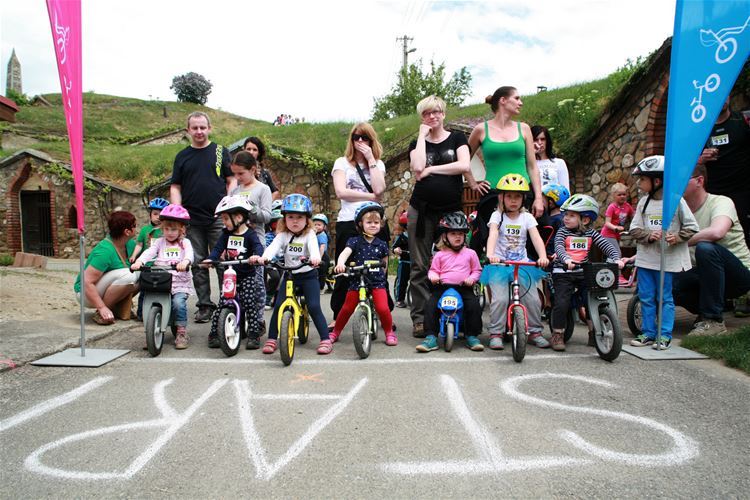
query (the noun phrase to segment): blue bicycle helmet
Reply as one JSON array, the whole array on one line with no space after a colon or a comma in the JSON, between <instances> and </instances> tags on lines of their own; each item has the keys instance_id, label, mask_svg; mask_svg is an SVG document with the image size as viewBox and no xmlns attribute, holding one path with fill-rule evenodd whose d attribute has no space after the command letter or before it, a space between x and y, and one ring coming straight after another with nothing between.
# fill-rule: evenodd
<instances>
[{"instance_id":1,"label":"blue bicycle helmet","mask_svg":"<svg viewBox=\"0 0 750 500\"><path fill-rule=\"evenodd\" d=\"M363 216L367 213L372 211L376 211L380 214L381 220L384 216L384 208L378 203L369 201L362 204L356 209L355 214L354 220L357 227L361 221Z\"/></svg>"},{"instance_id":2,"label":"blue bicycle helmet","mask_svg":"<svg viewBox=\"0 0 750 500\"><path fill-rule=\"evenodd\" d=\"M329 220L327 216L325 214L319 213L320 214L315 214L312 218L313 222L318 221L323 222L326 226L329 224Z\"/></svg>"},{"instance_id":3,"label":"blue bicycle helmet","mask_svg":"<svg viewBox=\"0 0 750 500\"><path fill-rule=\"evenodd\" d=\"M160 197L156 197L158 198L155 198L150 201L148 206L149 210L162 210L167 207L170 203L165 199Z\"/></svg>"},{"instance_id":4,"label":"blue bicycle helmet","mask_svg":"<svg viewBox=\"0 0 750 500\"><path fill-rule=\"evenodd\" d=\"M557 184L548 184L542 188L543 195L551 199L555 203L557 207L561 207L570 197L570 193L568 189L564 186Z\"/></svg>"},{"instance_id":5,"label":"blue bicycle helmet","mask_svg":"<svg viewBox=\"0 0 750 500\"><path fill-rule=\"evenodd\" d=\"M282 203L281 210L281 214L296 213L305 214L310 217L312 216L312 202L306 195L296 194L291 194L285 197Z\"/></svg>"}]
</instances>

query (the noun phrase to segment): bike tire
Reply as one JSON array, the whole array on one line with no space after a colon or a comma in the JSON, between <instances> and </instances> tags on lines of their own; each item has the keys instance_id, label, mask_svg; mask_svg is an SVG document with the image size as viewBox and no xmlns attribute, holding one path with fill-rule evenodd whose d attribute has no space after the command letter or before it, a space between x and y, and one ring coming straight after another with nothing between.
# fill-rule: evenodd
<instances>
[{"instance_id":1,"label":"bike tire","mask_svg":"<svg viewBox=\"0 0 750 500\"><path fill-rule=\"evenodd\" d=\"M564 342L568 342L573 335L577 318L577 313L574 309L570 309L568 315L564 332Z\"/></svg>"},{"instance_id":2,"label":"bike tire","mask_svg":"<svg viewBox=\"0 0 750 500\"><path fill-rule=\"evenodd\" d=\"M486 297L485 291L485 287L480 283L475 283L473 287L473 293L477 296L480 306L480 310L484 310L487 302Z\"/></svg>"},{"instance_id":3,"label":"bike tire","mask_svg":"<svg viewBox=\"0 0 750 500\"><path fill-rule=\"evenodd\" d=\"M162 349L164 338L163 332L161 331L162 311L160 306L156 305L152 305L147 314L145 325L145 333L148 352L153 358L159 355Z\"/></svg>"},{"instance_id":4,"label":"bike tire","mask_svg":"<svg viewBox=\"0 0 750 500\"><path fill-rule=\"evenodd\" d=\"M371 349L372 341L369 322L367 312L363 307L360 307L355 311L352 326L352 335L355 349L358 355L362 360L369 356Z\"/></svg>"},{"instance_id":5,"label":"bike tire","mask_svg":"<svg viewBox=\"0 0 750 500\"><path fill-rule=\"evenodd\" d=\"M446 352L450 352L453 346L455 335L455 326L453 322L448 322L446 325L446 334L444 344L444 348Z\"/></svg>"},{"instance_id":6,"label":"bike tire","mask_svg":"<svg viewBox=\"0 0 750 500\"><path fill-rule=\"evenodd\" d=\"M236 313L233 307L223 307L219 312L217 323L217 335L220 343L220 347L225 356L230 357L236 355L239 350L241 342L241 330Z\"/></svg>"},{"instance_id":7,"label":"bike tire","mask_svg":"<svg viewBox=\"0 0 750 500\"><path fill-rule=\"evenodd\" d=\"M409 283L406 290L405 295L405 301L408 307L411 308L412 304L412 292L411 283Z\"/></svg>"},{"instance_id":8,"label":"bike tire","mask_svg":"<svg viewBox=\"0 0 750 500\"><path fill-rule=\"evenodd\" d=\"M306 344L308 340L309 336L309 317L308 313L307 306L303 306L300 321L298 327L297 335L298 339L301 344Z\"/></svg>"},{"instance_id":9,"label":"bike tire","mask_svg":"<svg viewBox=\"0 0 750 500\"><path fill-rule=\"evenodd\" d=\"M599 312L599 319L601 326L601 331L595 332L595 345L597 352L602 359L611 362L619 356L622 346L622 334L618 319L614 311L609 307L604 307Z\"/></svg>"},{"instance_id":10,"label":"bike tire","mask_svg":"<svg viewBox=\"0 0 750 500\"><path fill-rule=\"evenodd\" d=\"M642 333L642 315L640 297L634 293L628 303L626 315L628 327L633 336L636 337Z\"/></svg>"},{"instance_id":11,"label":"bike tire","mask_svg":"<svg viewBox=\"0 0 750 500\"><path fill-rule=\"evenodd\" d=\"M291 364L293 360L295 347L295 331L292 311L287 309L283 312L281 320L278 343L281 359L284 365L287 366Z\"/></svg>"},{"instance_id":12,"label":"bike tire","mask_svg":"<svg viewBox=\"0 0 750 500\"><path fill-rule=\"evenodd\" d=\"M527 339L525 313L520 307L515 307L512 312L513 317L512 328L512 334L511 343L513 359L518 363L522 362L525 356Z\"/></svg>"}]
</instances>

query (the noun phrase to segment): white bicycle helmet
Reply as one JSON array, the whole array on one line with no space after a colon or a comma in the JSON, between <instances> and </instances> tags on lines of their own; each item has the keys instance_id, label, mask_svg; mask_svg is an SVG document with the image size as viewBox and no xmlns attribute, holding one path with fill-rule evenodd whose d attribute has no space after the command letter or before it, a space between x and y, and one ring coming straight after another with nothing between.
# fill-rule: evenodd
<instances>
[{"instance_id":1,"label":"white bicycle helmet","mask_svg":"<svg viewBox=\"0 0 750 500\"><path fill-rule=\"evenodd\" d=\"M632 172L632 175L637 176L659 177L663 177L664 171L664 156L658 155L654 155L645 158L638 163Z\"/></svg>"},{"instance_id":2,"label":"white bicycle helmet","mask_svg":"<svg viewBox=\"0 0 750 500\"><path fill-rule=\"evenodd\" d=\"M253 212L253 206L245 196L224 196L215 209L215 216L219 216L222 213L244 213L245 216Z\"/></svg>"},{"instance_id":3,"label":"white bicycle helmet","mask_svg":"<svg viewBox=\"0 0 750 500\"><path fill-rule=\"evenodd\" d=\"M573 194L560 208L561 211L572 211L580 213L583 216L589 217L593 221L598 218L600 208L598 202L591 196L583 194Z\"/></svg>"}]
</instances>

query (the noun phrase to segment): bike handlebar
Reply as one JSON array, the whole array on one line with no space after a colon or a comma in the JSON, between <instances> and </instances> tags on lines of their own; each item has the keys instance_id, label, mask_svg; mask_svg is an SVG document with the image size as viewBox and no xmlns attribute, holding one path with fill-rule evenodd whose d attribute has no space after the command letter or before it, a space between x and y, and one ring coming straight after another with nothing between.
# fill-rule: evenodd
<instances>
[{"instance_id":1,"label":"bike handlebar","mask_svg":"<svg viewBox=\"0 0 750 500\"><path fill-rule=\"evenodd\" d=\"M133 269L131 264L128 268L131 273L137 272L141 272L145 270L158 270L162 271L177 270L177 264L168 264L166 265L144 265L137 270ZM200 267L196 264L191 264L186 271L177 271L179 272L186 272L191 269Z\"/></svg>"},{"instance_id":2,"label":"bike handlebar","mask_svg":"<svg viewBox=\"0 0 750 500\"><path fill-rule=\"evenodd\" d=\"M502 261L498 263L490 263L490 265L494 265L515 266L531 266L538 267L538 263L537 262L529 261Z\"/></svg>"},{"instance_id":3,"label":"bike handlebar","mask_svg":"<svg viewBox=\"0 0 750 500\"><path fill-rule=\"evenodd\" d=\"M270 261L265 265L284 271L293 271L301 268L307 266L311 266L311 264L305 260L303 260L296 266L290 266L288 267L276 261Z\"/></svg>"},{"instance_id":4,"label":"bike handlebar","mask_svg":"<svg viewBox=\"0 0 750 500\"><path fill-rule=\"evenodd\" d=\"M346 272L334 275L335 278L340 276L347 277L357 276L366 272L373 270L383 269L385 267L381 261L376 264L364 264L357 266L350 266Z\"/></svg>"},{"instance_id":5,"label":"bike handlebar","mask_svg":"<svg viewBox=\"0 0 750 500\"><path fill-rule=\"evenodd\" d=\"M239 265L243 264L254 265L260 265L250 262L250 258L242 259L225 261L211 260L207 260L200 262L203 264L209 264L216 267L226 267L232 265Z\"/></svg>"}]
</instances>

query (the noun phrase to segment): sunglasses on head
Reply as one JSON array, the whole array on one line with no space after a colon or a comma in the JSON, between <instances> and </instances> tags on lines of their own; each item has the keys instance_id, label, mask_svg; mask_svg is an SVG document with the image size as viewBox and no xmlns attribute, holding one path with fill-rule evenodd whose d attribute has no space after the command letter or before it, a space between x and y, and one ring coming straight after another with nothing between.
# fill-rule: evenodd
<instances>
[{"instance_id":1,"label":"sunglasses on head","mask_svg":"<svg viewBox=\"0 0 750 500\"><path fill-rule=\"evenodd\" d=\"M356 142L360 140L367 141L371 141L370 137L368 135L353 133L351 137L352 141Z\"/></svg>"}]
</instances>

